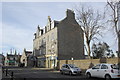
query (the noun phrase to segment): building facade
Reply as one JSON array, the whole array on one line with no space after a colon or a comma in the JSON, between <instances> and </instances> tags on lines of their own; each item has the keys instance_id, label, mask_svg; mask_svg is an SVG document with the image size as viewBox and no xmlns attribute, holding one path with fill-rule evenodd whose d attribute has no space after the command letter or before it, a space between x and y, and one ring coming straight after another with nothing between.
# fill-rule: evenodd
<instances>
[{"instance_id":1,"label":"building facade","mask_svg":"<svg viewBox=\"0 0 120 80\"><path fill-rule=\"evenodd\" d=\"M22 68L23 67L34 67L35 65L36 58L33 56L32 51L27 51L25 48L23 52L20 60L21 64L23 64Z\"/></svg>"},{"instance_id":2,"label":"building facade","mask_svg":"<svg viewBox=\"0 0 120 80\"><path fill-rule=\"evenodd\" d=\"M34 33L35 37L33 40L33 55L37 57L38 67L42 67L53 68L57 67L57 64L59 60L72 60L70 59L77 60L83 59L85 58L84 53L84 44L83 31L80 26L75 19L75 15L73 11L68 9L67 9L66 13L66 17L63 20L59 21L52 21L49 15L48 17L48 21L46 26L44 27L46 28L41 29L39 25L38 25L36 33L35 34Z\"/></svg>"},{"instance_id":3,"label":"building facade","mask_svg":"<svg viewBox=\"0 0 120 80\"><path fill-rule=\"evenodd\" d=\"M5 58L5 66L19 66L20 62L21 55L17 54L19 55L15 54L7 54L7 56Z\"/></svg>"}]
</instances>

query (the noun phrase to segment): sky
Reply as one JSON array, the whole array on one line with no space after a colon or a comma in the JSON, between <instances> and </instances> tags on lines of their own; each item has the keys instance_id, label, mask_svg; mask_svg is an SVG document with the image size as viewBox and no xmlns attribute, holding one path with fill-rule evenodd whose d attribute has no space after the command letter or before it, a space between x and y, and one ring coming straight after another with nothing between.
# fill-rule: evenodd
<instances>
[{"instance_id":1,"label":"sky","mask_svg":"<svg viewBox=\"0 0 120 80\"><path fill-rule=\"evenodd\" d=\"M2 40L0 44L0 52L2 52L6 55L7 51L9 53L11 48L17 50L17 52L21 54L22 53L24 48L25 48L32 51L33 49L33 45L34 33L36 32L37 28L38 25L43 28L47 23L47 17L50 16L52 20L56 20L59 21L65 18L66 14L66 9L69 9L74 10L75 6L76 5L81 4L78 2L2 2L0 6L0 11L2 15L0 15L0 25L3 27L0 27L0 35L0 40ZM100 38L100 41L104 41L108 43L113 50L116 51L117 49L116 43L117 45L117 43L114 38L113 33L109 31L110 32L104 33L104 38ZM104 2L84 2L86 3L82 3L83 4L93 6L93 8L100 10L102 12L106 3Z\"/></svg>"}]
</instances>

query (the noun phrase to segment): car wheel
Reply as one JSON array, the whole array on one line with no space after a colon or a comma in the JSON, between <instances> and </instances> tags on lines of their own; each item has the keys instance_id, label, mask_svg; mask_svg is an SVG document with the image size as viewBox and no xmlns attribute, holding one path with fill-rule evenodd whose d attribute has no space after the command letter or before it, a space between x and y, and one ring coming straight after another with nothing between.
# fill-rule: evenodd
<instances>
[{"instance_id":1,"label":"car wheel","mask_svg":"<svg viewBox=\"0 0 120 80\"><path fill-rule=\"evenodd\" d=\"M89 72L86 74L87 78L91 78L91 74Z\"/></svg>"},{"instance_id":2,"label":"car wheel","mask_svg":"<svg viewBox=\"0 0 120 80\"><path fill-rule=\"evenodd\" d=\"M70 70L69 75L72 75L72 72Z\"/></svg>"},{"instance_id":3,"label":"car wheel","mask_svg":"<svg viewBox=\"0 0 120 80\"><path fill-rule=\"evenodd\" d=\"M82 72L80 72L79 75L82 75Z\"/></svg>"},{"instance_id":4,"label":"car wheel","mask_svg":"<svg viewBox=\"0 0 120 80\"><path fill-rule=\"evenodd\" d=\"M63 71L60 71L61 74L63 74Z\"/></svg>"},{"instance_id":5,"label":"car wheel","mask_svg":"<svg viewBox=\"0 0 120 80\"><path fill-rule=\"evenodd\" d=\"M106 76L105 74L105 80L111 80L111 76L107 74Z\"/></svg>"}]
</instances>

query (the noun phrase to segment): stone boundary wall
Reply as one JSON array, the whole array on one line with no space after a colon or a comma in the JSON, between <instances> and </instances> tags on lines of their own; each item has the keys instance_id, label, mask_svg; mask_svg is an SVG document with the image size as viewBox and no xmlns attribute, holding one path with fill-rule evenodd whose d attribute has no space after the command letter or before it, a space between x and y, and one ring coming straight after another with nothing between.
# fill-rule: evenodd
<instances>
[{"instance_id":1,"label":"stone boundary wall","mask_svg":"<svg viewBox=\"0 0 120 80\"><path fill-rule=\"evenodd\" d=\"M82 69L87 69L95 65L100 63L100 59L85 59L81 60L59 60L59 70L63 64L74 64L78 67ZM109 58L111 59L106 59L106 63L117 64L118 62L118 58Z\"/></svg>"}]
</instances>

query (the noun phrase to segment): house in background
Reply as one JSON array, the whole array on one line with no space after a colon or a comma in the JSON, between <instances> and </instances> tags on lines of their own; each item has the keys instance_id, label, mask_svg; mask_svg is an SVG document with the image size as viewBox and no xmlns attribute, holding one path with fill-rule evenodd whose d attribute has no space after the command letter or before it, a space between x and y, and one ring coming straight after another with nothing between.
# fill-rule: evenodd
<instances>
[{"instance_id":1,"label":"house in background","mask_svg":"<svg viewBox=\"0 0 120 80\"><path fill-rule=\"evenodd\" d=\"M35 34L34 33L35 37L33 40L33 53L37 58L37 66L40 67L53 68L57 67L57 64L59 60L72 60L70 59L78 60L83 59L85 58L84 53L84 40L83 31L80 26L75 19L75 13L71 10L67 9L66 14L66 16L63 20L59 21L52 21L50 17L51 16L48 16L48 20L47 24L43 29L38 25L36 33Z\"/></svg>"},{"instance_id":2,"label":"house in background","mask_svg":"<svg viewBox=\"0 0 120 80\"><path fill-rule=\"evenodd\" d=\"M7 56L5 58L5 66L19 66L20 62L21 55L17 54L7 54Z\"/></svg>"},{"instance_id":3,"label":"house in background","mask_svg":"<svg viewBox=\"0 0 120 80\"><path fill-rule=\"evenodd\" d=\"M21 60L20 60L24 67L34 67L36 64L35 65L36 59L37 58L33 56L32 51L27 51L24 47L24 50L21 57Z\"/></svg>"}]
</instances>

